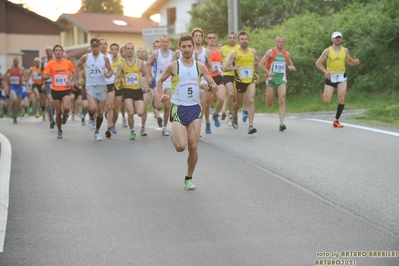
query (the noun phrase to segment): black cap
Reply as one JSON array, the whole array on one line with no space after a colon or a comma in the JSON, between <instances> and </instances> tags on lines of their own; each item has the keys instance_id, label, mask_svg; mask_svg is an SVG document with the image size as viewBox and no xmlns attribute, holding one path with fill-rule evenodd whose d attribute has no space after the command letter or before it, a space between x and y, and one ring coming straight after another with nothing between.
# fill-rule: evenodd
<instances>
[{"instance_id":1,"label":"black cap","mask_svg":"<svg viewBox=\"0 0 399 266\"><path fill-rule=\"evenodd\" d=\"M97 39L92 39L90 42L91 46L99 46L100 45L100 41Z\"/></svg>"}]
</instances>

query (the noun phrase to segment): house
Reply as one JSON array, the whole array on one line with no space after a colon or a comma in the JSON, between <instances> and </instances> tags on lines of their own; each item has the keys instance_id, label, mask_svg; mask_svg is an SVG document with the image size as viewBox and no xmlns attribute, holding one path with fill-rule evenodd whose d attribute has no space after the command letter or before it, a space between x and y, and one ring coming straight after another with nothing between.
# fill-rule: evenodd
<instances>
[{"instance_id":1,"label":"house","mask_svg":"<svg viewBox=\"0 0 399 266\"><path fill-rule=\"evenodd\" d=\"M75 14L62 14L56 21L68 30L61 32L61 44L66 52L68 58L80 58L87 50L90 45L90 39L95 38L107 40L108 46L113 43L117 43L121 47L130 42L134 44L136 51L138 47L143 47L148 51L152 48L145 43L142 37L142 29L155 25L155 22L147 18L139 18L124 16L125 15L102 13L85 13L81 11Z\"/></svg>"},{"instance_id":2,"label":"house","mask_svg":"<svg viewBox=\"0 0 399 266\"><path fill-rule=\"evenodd\" d=\"M165 35L174 38L179 38L183 34L187 34L189 29L191 18L191 16L188 12L198 5L204 1L202 0L156 0L141 16L145 18L149 18L153 15L158 14L160 15L160 21L156 27L148 28L143 29L142 33L144 39L148 45L152 45L153 40L157 39Z\"/></svg>"},{"instance_id":3,"label":"house","mask_svg":"<svg viewBox=\"0 0 399 266\"><path fill-rule=\"evenodd\" d=\"M12 64L14 57L18 57L20 61L20 65L26 68L28 68L33 65L33 59L36 57L41 57L45 55L45 48L50 45L53 46L61 41L62 26L55 22L28 10L20 4L15 4L6 0L0 0L0 64L1 68L0 71L4 74L6 71Z\"/></svg>"}]
</instances>

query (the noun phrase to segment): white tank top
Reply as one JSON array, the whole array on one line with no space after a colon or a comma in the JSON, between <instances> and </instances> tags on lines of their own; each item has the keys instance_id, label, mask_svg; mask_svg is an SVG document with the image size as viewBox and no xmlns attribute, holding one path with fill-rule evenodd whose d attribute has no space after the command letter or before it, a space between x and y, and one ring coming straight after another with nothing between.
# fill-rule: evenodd
<instances>
[{"instance_id":1,"label":"white tank top","mask_svg":"<svg viewBox=\"0 0 399 266\"><path fill-rule=\"evenodd\" d=\"M96 59L94 57L92 53L89 53L87 57L86 64L86 85L94 86L97 85L106 85L104 73L106 72L105 63L105 55L104 55L100 53Z\"/></svg>"},{"instance_id":2,"label":"white tank top","mask_svg":"<svg viewBox=\"0 0 399 266\"><path fill-rule=\"evenodd\" d=\"M107 84L114 84L115 78L113 74L111 77L107 78L105 78L106 85ZM111 66L112 68L112 65L113 59L111 54L109 53L107 53L107 56L109 60ZM106 71L107 71L106 67L105 70Z\"/></svg>"},{"instance_id":3,"label":"white tank top","mask_svg":"<svg viewBox=\"0 0 399 266\"><path fill-rule=\"evenodd\" d=\"M173 53L170 49L168 55L165 57L162 53L161 49L158 49L157 51L158 55L156 61L157 62L156 69L156 75L155 79L157 80L165 70L167 65L171 62L173 55ZM169 81L169 78L168 79Z\"/></svg>"},{"instance_id":4,"label":"white tank top","mask_svg":"<svg viewBox=\"0 0 399 266\"><path fill-rule=\"evenodd\" d=\"M197 61L201 62L202 64L207 65L206 49L203 46L202 49L201 53L197 55Z\"/></svg>"},{"instance_id":5,"label":"white tank top","mask_svg":"<svg viewBox=\"0 0 399 266\"><path fill-rule=\"evenodd\" d=\"M174 78L172 82L172 91L173 95L172 96L171 103L176 104L174 105L191 106L196 105L200 103L200 98L199 75L199 71L197 61L196 63L196 59L191 67L187 67L181 62L181 58L177 62L176 70L177 74Z\"/></svg>"}]
</instances>

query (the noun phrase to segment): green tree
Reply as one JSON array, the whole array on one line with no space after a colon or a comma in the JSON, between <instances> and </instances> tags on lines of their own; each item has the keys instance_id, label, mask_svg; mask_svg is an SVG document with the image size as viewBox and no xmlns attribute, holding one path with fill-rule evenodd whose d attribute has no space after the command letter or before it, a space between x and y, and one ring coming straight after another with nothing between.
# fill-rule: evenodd
<instances>
[{"instance_id":1,"label":"green tree","mask_svg":"<svg viewBox=\"0 0 399 266\"><path fill-rule=\"evenodd\" d=\"M93 13L106 13L119 14L123 14L124 9L123 7L122 0L82 0L82 7L84 12Z\"/></svg>"},{"instance_id":2,"label":"green tree","mask_svg":"<svg viewBox=\"0 0 399 266\"><path fill-rule=\"evenodd\" d=\"M321 15L326 15L330 16L339 11L347 5L355 3L375 3L379 0L347 0L333 1L311 0L271 0L267 1L261 0L240 0L241 12L241 25L251 29L264 28L271 28L282 23L292 17L308 12ZM191 24L191 28L200 27L205 31L209 30L213 30L220 36L226 36L228 29L228 23L227 19L228 13L228 0L207 0L189 12L192 17Z\"/></svg>"}]
</instances>

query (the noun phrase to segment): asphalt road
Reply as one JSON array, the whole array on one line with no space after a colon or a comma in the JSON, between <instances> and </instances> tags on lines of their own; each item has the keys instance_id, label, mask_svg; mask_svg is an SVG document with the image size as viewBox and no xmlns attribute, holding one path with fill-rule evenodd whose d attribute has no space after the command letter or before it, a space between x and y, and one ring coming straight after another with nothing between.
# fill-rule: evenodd
<instances>
[{"instance_id":1,"label":"asphalt road","mask_svg":"<svg viewBox=\"0 0 399 266\"><path fill-rule=\"evenodd\" d=\"M101 142L95 141L91 131L77 121L68 121L64 128L64 139L56 140L56 131L49 129L47 123L34 118L25 118L15 125L8 119L0 119L0 132L10 140L12 151L8 220L3 253L0 253L0 265L318 265L319 261L374 266L399 265L399 211L398 207L399 167L399 134L394 132L370 131L365 128L354 128L347 124L343 129L333 128L331 124L301 116L288 116L286 120L287 131L279 133L277 115L258 115L254 121L259 133L247 135L247 124L240 122L237 131L223 123L220 128L212 127L212 135L207 135L203 131L199 146L199 160L193 179L198 188L194 191L183 190L187 152L176 153L168 137L163 138L154 118L149 118L147 129L148 135L130 142L128 129L119 127L119 133ZM392 253L370 253L370 251L395 251ZM376 258L371 255L394 256Z\"/></svg>"}]
</instances>

